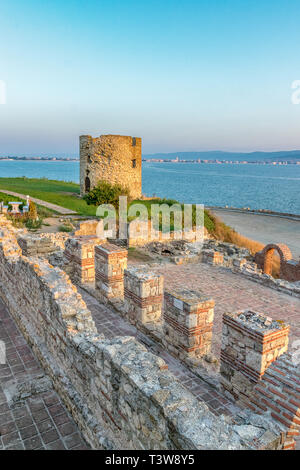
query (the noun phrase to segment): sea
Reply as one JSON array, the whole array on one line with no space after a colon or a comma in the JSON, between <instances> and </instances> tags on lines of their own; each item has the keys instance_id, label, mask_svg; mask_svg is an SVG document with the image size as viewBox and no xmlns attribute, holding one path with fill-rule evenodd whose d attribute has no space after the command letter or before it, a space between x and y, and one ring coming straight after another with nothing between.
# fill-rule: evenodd
<instances>
[{"instance_id":1,"label":"sea","mask_svg":"<svg viewBox=\"0 0 300 470\"><path fill-rule=\"evenodd\" d=\"M210 164L188 163L163 163L143 162L142 173L142 192L147 196L157 196L169 199L175 199L185 203L196 203L208 206L247 208L256 210L263 209L300 215L300 165L271 165L249 164ZM79 182L79 161L21 161L0 161L0 177L12 177L25 176L29 178L43 178Z\"/></svg>"}]
</instances>

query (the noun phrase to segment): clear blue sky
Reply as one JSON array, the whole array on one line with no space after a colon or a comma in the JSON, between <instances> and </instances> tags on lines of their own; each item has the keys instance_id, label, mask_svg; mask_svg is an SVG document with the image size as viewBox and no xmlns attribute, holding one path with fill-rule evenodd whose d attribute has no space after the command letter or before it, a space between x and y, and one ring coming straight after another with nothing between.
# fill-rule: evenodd
<instances>
[{"instance_id":1,"label":"clear blue sky","mask_svg":"<svg viewBox=\"0 0 300 470\"><path fill-rule=\"evenodd\" d=\"M1 4L0 19L0 80L5 80L7 87L7 105L0 105L0 154L78 152L78 135L111 133L142 136L144 153L198 150L226 150L235 151L300 149L300 105L291 105L291 83L300 78L300 0L139 0L57 1L11 0Z\"/></svg>"}]
</instances>

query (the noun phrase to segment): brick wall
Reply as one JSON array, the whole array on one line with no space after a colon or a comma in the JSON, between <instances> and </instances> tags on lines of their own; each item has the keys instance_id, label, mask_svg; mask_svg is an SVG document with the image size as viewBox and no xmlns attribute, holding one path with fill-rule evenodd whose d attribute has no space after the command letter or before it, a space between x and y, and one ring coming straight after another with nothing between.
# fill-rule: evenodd
<instances>
[{"instance_id":1,"label":"brick wall","mask_svg":"<svg viewBox=\"0 0 300 470\"><path fill-rule=\"evenodd\" d=\"M268 414L276 421L282 424L286 439L283 443L283 449L295 449L295 444L294 437L299 436L300 426L300 364L293 362L293 357L289 354L283 354L267 369L261 379L254 388L253 393L248 397L247 406L256 413L261 414L263 413Z\"/></svg>"}]
</instances>

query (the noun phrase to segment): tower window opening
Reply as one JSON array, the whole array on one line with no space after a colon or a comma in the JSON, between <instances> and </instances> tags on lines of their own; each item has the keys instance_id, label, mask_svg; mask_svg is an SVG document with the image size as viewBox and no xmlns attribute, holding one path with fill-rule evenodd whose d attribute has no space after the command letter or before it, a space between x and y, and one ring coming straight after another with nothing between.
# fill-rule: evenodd
<instances>
[{"instance_id":1,"label":"tower window opening","mask_svg":"<svg viewBox=\"0 0 300 470\"><path fill-rule=\"evenodd\" d=\"M136 159L133 159L132 162L132 167L135 168L136 168Z\"/></svg>"},{"instance_id":2,"label":"tower window opening","mask_svg":"<svg viewBox=\"0 0 300 470\"><path fill-rule=\"evenodd\" d=\"M136 139L134 136L132 139L132 146L136 146Z\"/></svg>"},{"instance_id":3,"label":"tower window opening","mask_svg":"<svg viewBox=\"0 0 300 470\"><path fill-rule=\"evenodd\" d=\"M89 177L86 177L85 180L85 192L89 192L90 190L90 186L91 186Z\"/></svg>"}]
</instances>

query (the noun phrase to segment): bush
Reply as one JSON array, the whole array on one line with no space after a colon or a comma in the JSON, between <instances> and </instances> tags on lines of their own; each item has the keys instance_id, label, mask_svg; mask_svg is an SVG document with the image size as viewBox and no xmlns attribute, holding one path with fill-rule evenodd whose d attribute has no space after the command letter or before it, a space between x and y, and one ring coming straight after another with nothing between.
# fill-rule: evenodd
<instances>
[{"instance_id":1,"label":"bush","mask_svg":"<svg viewBox=\"0 0 300 470\"><path fill-rule=\"evenodd\" d=\"M28 218L28 219L25 223L26 228L30 230L36 230L40 228L41 228L43 220L38 218L36 220L32 219Z\"/></svg>"},{"instance_id":2,"label":"bush","mask_svg":"<svg viewBox=\"0 0 300 470\"><path fill-rule=\"evenodd\" d=\"M75 228L72 226L67 224L63 224L59 226L59 231L62 232L70 232Z\"/></svg>"},{"instance_id":3,"label":"bush","mask_svg":"<svg viewBox=\"0 0 300 470\"><path fill-rule=\"evenodd\" d=\"M105 181L100 181L98 185L82 198L87 202L88 205L93 205L98 206L102 204L112 204L117 210L119 206L119 196L126 196L129 198L130 194L128 189L118 184L113 185Z\"/></svg>"}]
</instances>

